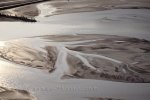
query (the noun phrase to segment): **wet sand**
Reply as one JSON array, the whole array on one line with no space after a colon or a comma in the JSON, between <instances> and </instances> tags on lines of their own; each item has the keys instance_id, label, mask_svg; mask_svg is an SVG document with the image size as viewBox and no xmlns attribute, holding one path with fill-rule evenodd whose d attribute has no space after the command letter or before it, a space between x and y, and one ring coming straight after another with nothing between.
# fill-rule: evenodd
<instances>
[{"instance_id":1,"label":"wet sand","mask_svg":"<svg viewBox=\"0 0 150 100\"><path fill-rule=\"evenodd\" d=\"M14 8L7 10L0 11L3 13L11 15L25 16L29 17L36 16L40 13L39 12L37 8L36 9L37 4L31 4L33 5L29 5L20 7Z\"/></svg>"},{"instance_id":2,"label":"wet sand","mask_svg":"<svg viewBox=\"0 0 150 100\"><path fill-rule=\"evenodd\" d=\"M21 41L29 41L20 44L19 40L9 41L4 43L4 46L1 46L0 53L1 57L15 63L23 65L40 69L44 69L48 70L51 76L57 76L57 78L64 79L76 78L87 79L93 79L104 80L115 81L130 82L137 83L150 82L149 76L150 72L149 66L150 66L149 60L150 52L150 41L142 39L131 38L118 36L100 35L89 34L81 35L54 35L39 37L20 40ZM43 43L42 47L34 46L35 42ZM44 38L44 40L40 40L40 38Z\"/></svg>"},{"instance_id":3,"label":"wet sand","mask_svg":"<svg viewBox=\"0 0 150 100\"><path fill-rule=\"evenodd\" d=\"M17 39L8 41L0 42L0 57L2 58L0 61L1 66L0 69L0 86L7 87L15 88L17 89L12 89L14 98L16 98L16 91L20 95L26 96L23 98L29 98L30 96L26 94L33 94L39 100L49 100L50 97L54 100L64 100L68 99L79 100L139 100L143 99L145 100L149 100L149 86L150 78L149 80L150 71L149 67L150 63L149 58L150 52L150 41L142 39L111 35L87 34L75 34L73 35L50 35L34 37ZM26 91L25 94L21 92L20 90ZM4 97L6 96L2 94L4 93L0 94Z\"/></svg>"},{"instance_id":4,"label":"wet sand","mask_svg":"<svg viewBox=\"0 0 150 100\"><path fill-rule=\"evenodd\" d=\"M51 12L52 9L56 9L53 13L49 13L47 11L47 16L44 17L46 17L54 15L64 14L71 13L88 12L108 10L115 9L148 9L150 8L150 4L149 0L107 0L109 1L103 0L71 0L53 0L45 3L41 3L46 6L47 6L45 10L47 9L48 11L48 8L50 12ZM34 5L29 5L12 9L8 10L1 11L8 14L15 14L24 16L33 17L37 17L40 12L38 8L35 6L38 6L38 4L32 4Z\"/></svg>"},{"instance_id":5,"label":"wet sand","mask_svg":"<svg viewBox=\"0 0 150 100\"><path fill-rule=\"evenodd\" d=\"M91 0L93 1L89 0L75 0L77 1L73 0L68 1L66 0L54 0L53 2L47 3L47 5L51 5L53 7L57 9L53 14L49 15L48 16L60 14L73 13L86 12L101 11L105 10L118 9L126 8L130 9L132 7L136 7L140 9L142 7L149 8L150 6L150 2L147 0L144 1L140 0Z\"/></svg>"},{"instance_id":6,"label":"wet sand","mask_svg":"<svg viewBox=\"0 0 150 100\"><path fill-rule=\"evenodd\" d=\"M2 87L0 87L0 100L36 100L35 97L34 97L28 92L24 90L10 89Z\"/></svg>"},{"instance_id":7,"label":"wet sand","mask_svg":"<svg viewBox=\"0 0 150 100\"><path fill-rule=\"evenodd\" d=\"M114 100L120 99L123 100L141 100L141 99L145 100L149 100L150 84L148 83L143 83L137 84L139 83L134 84L132 83L116 82L100 80L82 79L57 79L57 76L52 76L48 71L30 67L24 66L20 64L16 64L12 62L5 60L1 59L0 62L1 66L0 67L0 85L3 87L7 87L19 90L22 90L29 91L30 94L34 95L37 99L38 100L49 100L50 97L53 100L64 100L68 99L75 100L85 100L103 98L114 98ZM63 68L60 65L59 69Z\"/></svg>"},{"instance_id":8,"label":"wet sand","mask_svg":"<svg viewBox=\"0 0 150 100\"><path fill-rule=\"evenodd\" d=\"M110 10L104 11L90 12L78 13L68 14L64 14L56 16L46 17L41 17L37 18L38 22L39 23L31 23L11 22L0 22L1 32L2 37L0 37L0 40L10 40L19 38L35 36L61 34L100 34L115 35L133 37L137 38L150 40L150 34L149 36L150 26L150 12L149 10L137 9L119 9L117 10Z\"/></svg>"},{"instance_id":9,"label":"wet sand","mask_svg":"<svg viewBox=\"0 0 150 100\"><path fill-rule=\"evenodd\" d=\"M4 13L28 16L37 18L40 22L36 24L14 23L2 23L10 28L9 32L1 26L2 35L7 33L7 37L3 40L8 40L8 35L10 39L16 38L20 38L20 39L5 41L0 42L0 57L2 58L0 61L1 66L0 69L0 87L0 95L0 99L23 99L36 100L31 94L35 95L38 100L49 100L49 98L56 100L64 100L68 99L75 100L149 100L149 87L150 77L149 79L150 71L150 43L148 34L149 30L149 14L144 13L150 8L150 4L149 0L112 0L108 1L104 0L70 0L69 2L66 0L55 0L48 2L35 5L30 5L4 11ZM107 9L108 11L100 13L94 11L102 11ZM58 15L63 13L64 15L54 17L51 15ZM124 10L110 10L112 9L128 9ZM88 12L82 15L78 12ZM5 19L5 21L14 21L11 19ZM17 89L6 89L9 87L15 88ZM67 13L78 13L70 15ZM62 35L51 35L56 33ZM108 15L113 12L115 15ZM20 27L16 30L17 25L22 27ZM132 22L131 27L128 23ZM75 18L73 22L71 18ZM67 33L71 35L63 35ZM41 29L36 29L40 26ZM110 34L108 35L101 35L103 34ZM22 38L24 37L29 37L31 38ZM136 32L139 35L135 35ZM43 34L47 34L44 37ZM115 35L109 35L111 34L117 34ZM115 36L119 34L121 36ZM30 37L35 35L36 37ZM99 17L103 18L98 19ZM51 23L51 25L47 24ZM105 30L109 29L109 31ZM105 16L98 16L103 15ZM131 38L136 37L138 38Z\"/></svg>"},{"instance_id":10,"label":"wet sand","mask_svg":"<svg viewBox=\"0 0 150 100\"><path fill-rule=\"evenodd\" d=\"M38 14L38 9L36 7L37 4L33 4L37 1L38 3L38 1L39 0L25 0L27 1L23 0L18 0L14 1L8 1L2 2L4 1L0 2L0 6L2 10L0 12L6 15L13 16L22 16L26 17L31 18L31 16L37 16ZM0 20L3 21L23 21L21 20L18 19L18 20L14 18L9 18L1 16L0 15ZM18 5L22 5L21 8L22 9L19 9L21 7L16 6ZM10 10L6 11L8 10L5 11L5 7ZM19 10L23 11L21 14L21 12L17 13L19 12L17 11ZM32 2L34 3L30 5L30 2ZM16 7L18 9L15 12ZM39 1L40 2L41 2L43 1ZM28 12L27 14L25 13ZM27 6L26 4L27 2ZM14 4L14 8L13 6ZM3 7L4 5L4 9ZM10 9L9 7L10 5Z\"/></svg>"},{"instance_id":11,"label":"wet sand","mask_svg":"<svg viewBox=\"0 0 150 100\"><path fill-rule=\"evenodd\" d=\"M3 100L38 100L36 99L28 92L24 90L11 89L3 88L5 87L0 87L0 99ZM89 100L122 100L120 99L103 98L87 98L86 100L88 99ZM82 99L84 100L86 99Z\"/></svg>"},{"instance_id":12,"label":"wet sand","mask_svg":"<svg viewBox=\"0 0 150 100\"><path fill-rule=\"evenodd\" d=\"M9 88L9 89L4 87L0 87L0 99L3 100L38 100L36 98L27 91L25 90L13 89ZM88 98L85 100L89 99L87 100L122 100L120 99L103 98Z\"/></svg>"}]
</instances>

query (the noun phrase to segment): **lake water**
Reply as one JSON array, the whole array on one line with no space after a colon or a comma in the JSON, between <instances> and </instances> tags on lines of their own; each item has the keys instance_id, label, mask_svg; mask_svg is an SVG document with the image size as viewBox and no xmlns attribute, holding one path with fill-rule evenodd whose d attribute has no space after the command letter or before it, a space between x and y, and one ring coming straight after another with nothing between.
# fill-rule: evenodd
<instances>
[{"instance_id":1,"label":"lake water","mask_svg":"<svg viewBox=\"0 0 150 100\"><path fill-rule=\"evenodd\" d=\"M100 11L94 12L90 12L78 13L59 15L54 16L46 17L48 18L42 17L38 18L39 23L31 23L11 22L0 22L0 27L1 35L0 40L8 40L18 38L26 37L43 35L60 34L101 34L118 35L132 37L140 38L150 40L150 10L134 9L127 9L121 10L121 9L116 10Z\"/></svg>"},{"instance_id":2,"label":"lake water","mask_svg":"<svg viewBox=\"0 0 150 100\"><path fill-rule=\"evenodd\" d=\"M57 34L103 34L116 35L132 37L140 38L150 40L150 10L138 9L125 9L123 10L119 9L117 10L100 11L92 12L76 13L52 16L48 17L44 17L40 15L41 16L36 19L40 22L36 23L10 22L0 22L0 40L3 41L27 37L46 35ZM48 72L23 66L14 64L1 59L0 62L0 86L6 86L15 88L19 89L23 89L31 91L39 100L49 100L50 97L53 100L71 99L72 100L86 100L86 97L101 97L114 98L118 98L126 100L149 100L150 96L150 84L146 83L140 84L136 83L128 83L114 82L98 80L81 80L77 79L65 80L56 80L48 76L50 75Z\"/></svg>"}]
</instances>

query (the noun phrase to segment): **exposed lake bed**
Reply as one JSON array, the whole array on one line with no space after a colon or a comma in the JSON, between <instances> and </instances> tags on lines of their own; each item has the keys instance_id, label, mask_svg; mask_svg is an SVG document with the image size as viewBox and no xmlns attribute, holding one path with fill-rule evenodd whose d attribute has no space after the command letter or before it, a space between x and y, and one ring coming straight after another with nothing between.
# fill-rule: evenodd
<instances>
[{"instance_id":1,"label":"exposed lake bed","mask_svg":"<svg viewBox=\"0 0 150 100\"><path fill-rule=\"evenodd\" d=\"M140 94L140 98L144 98L144 100L148 100L149 99L147 84L149 87L149 73L150 75L149 66L149 47L150 42L146 40L126 37L116 36L111 35L87 34L77 34L75 35L50 35L35 37L18 39L9 41L1 42L1 46L0 50L1 58L6 59L1 61L1 74L2 80L0 84L5 87L12 87L29 91L35 95L39 99L49 100L47 98L52 98L55 100L62 98L73 98L79 100L85 99L96 98L100 97L109 98L128 100L137 100L137 94ZM115 98L110 92L117 88L115 91ZM132 94L134 90L134 96L128 96L128 92ZM112 89L108 86L108 92L106 86L114 85ZM59 93L62 94L58 97L55 95ZM126 91L120 92L121 90L126 88ZM80 87L82 83L84 86ZM146 87L146 89L142 87Z\"/></svg>"},{"instance_id":2,"label":"exposed lake bed","mask_svg":"<svg viewBox=\"0 0 150 100\"><path fill-rule=\"evenodd\" d=\"M39 22L35 23L13 22L0 22L1 40L0 45L0 87L0 99L11 99L48 100L64 100L68 99L73 100L149 100L149 95L150 91L149 87L150 77L149 79L150 71L150 31L150 12L147 0L143 2L137 1L138 2L131 1L130 5L123 0L121 4L120 3L110 2L113 6L108 6L109 2L95 3L100 1L95 0L92 2L88 1L85 5L86 0L76 1L54 0L47 2L28 6L32 12L28 14L29 11L26 9L25 13L20 13L22 7L11 9L10 13L14 13L22 15L28 15L34 17ZM139 9L132 9L137 7ZM71 5L73 9L70 9ZM34 10L31 10L33 6ZM23 7L25 10L26 6Z\"/></svg>"},{"instance_id":3,"label":"exposed lake bed","mask_svg":"<svg viewBox=\"0 0 150 100\"><path fill-rule=\"evenodd\" d=\"M47 69L50 73L56 77L61 79L61 78L65 79L65 77L75 78L92 79L102 79L118 81L133 82L137 82L141 83L146 82L150 82L149 76L150 70L148 67L150 65L149 61L150 51L150 41L124 37L119 36L88 34L82 35L79 34L75 35L52 35L40 37L20 39L8 42L6 41L4 42L4 46L1 46L0 51L1 57L12 62L23 65L35 68L42 69ZM39 39L43 37L45 39ZM37 45L34 43L38 43Z\"/></svg>"}]
</instances>

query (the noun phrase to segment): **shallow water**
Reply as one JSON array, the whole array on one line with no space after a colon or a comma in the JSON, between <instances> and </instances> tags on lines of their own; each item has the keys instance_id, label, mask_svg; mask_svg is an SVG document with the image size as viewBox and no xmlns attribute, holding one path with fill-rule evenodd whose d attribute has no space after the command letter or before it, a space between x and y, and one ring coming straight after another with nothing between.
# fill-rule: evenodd
<instances>
[{"instance_id":1,"label":"shallow water","mask_svg":"<svg viewBox=\"0 0 150 100\"><path fill-rule=\"evenodd\" d=\"M48 15L52 15L54 11L55 12L57 9L51 5L48 5L47 2L46 3L42 3L38 5L37 6L38 10L39 8L40 14L35 18L37 19L41 17L46 17Z\"/></svg>"},{"instance_id":2,"label":"shallow water","mask_svg":"<svg viewBox=\"0 0 150 100\"><path fill-rule=\"evenodd\" d=\"M46 18L44 17L38 17L39 22L37 23L31 23L11 22L0 22L0 27L1 35L0 40L10 40L10 39L26 37L43 35L60 34L105 34L116 35L133 37L146 39L150 41L150 10L134 9L120 9L116 10L103 11L91 12L77 13L51 16Z\"/></svg>"},{"instance_id":3,"label":"shallow water","mask_svg":"<svg viewBox=\"0 0 150 100\"><path fill-rule=\"evenodd\" d=\"M63 80L55 80L50 78L48 72L19 65L14 64L3 60L1 60L0 63L1 64L0 71L0 78L1 80L0 85L3 86L13 87L13 88L29 90L33 94L40 100L49 100L49 98L53 99L54 100L69 98L76 98L79 100L83 98L83 99L87 97L108 97L119 98L127 100L149 100L150 96L149 97L150 89L150 84L145 84L147 83L141 84L124 83L116 82L104 81L98 80L100 81L92 80L81 80L77 79Z\"/></svg>"},{"instance_id":4,"label":"shallow water","mask_svg":"<svg viewBox=\"0 0 150 100\"><path fill-rule=\"evenodd\" d=\"M44 47L47 46L55 46L60 48L60 51L58 56L59 58L56 63L57 68L53 73L49 73L48 70L42 70L29 67L21 65L22 64L16 64L12 62L4 60L5 59L0 59L0 86L26 90L32 93L39 100L49 100L50 97L53 100L64 100L68 99L75 100L89 100L85 98L97 98L101 97L112 98L127 100L149 100L150 96L149 97L150 89L150 84L148 83L133 83L115 82L102 80L84 79L61 79L62 74L67 70L68 64L66 60L67 53L70 53L76 56L79 56L80 59L82 59L82 55L83 53L72 51L68 49L68 51L65 50L65 45L70 45L84 43L92 41L92 40L85 41L65 42L58 42L52 41L52 43L46 39L42 39L41 37L38 37L34 38L27 38L19 39L12 41L5 42L5 43L1 42L0 45L1 47L6 46L6 48L12 45L18 44L22 44L21 45L17 45L20 51L16 50L17 51L16 56L18 56L19 52L25 48L24 46L28 46L32 50L36 51L37 50L44 52ZM89 54L85 54L91 56L96 56L107 60L113 62L121 64L122 62L105 56L99 55ZM83 60L88 66L88 62L84 61L87 59L83 59ZM110 36L111 39L114 36ZM11 56L11 51L10 54L9 56ZM27 57L22 56L25 58ZM37 54L32 54L35 55ZM15 60L15 55L14 58Z\"/></svg>"},{"instance_id":5,"label":"shallow water","mask_svg":"<svg viewBox=\"0 0 150 100\"><path fill-rule=\"evenodd\" d=\"M21 38L28 37L45 35L60 34L103 34L116 35L132 37L140 38L150 40L150 10L134 9L128 9L120 10L122 9L114 10L103 11L91 12L77 13L52 16L45 18L46 13L45 9L41 9L42 14L37 17L38 23L33 23L11 22L0 22L0 36L1 34L0 40L8 40ZM150 96L149 97L150 89L150 84L146 83L126 83L116 82L97 80L84 80L76 79L62 80L58 80L50 76L50 75L47 71L35 69L24 66L11 63L1 59L0 62L0 86L17 88L18 89L22 89L30 91L34 95L40 100L49 100L49 98L56 100L68 99L75 100L86 100L87 97L98 97L117 98L128 100L149 100ZM0 43L1 47L4 43Z\"/></svg>"}]
</instances>

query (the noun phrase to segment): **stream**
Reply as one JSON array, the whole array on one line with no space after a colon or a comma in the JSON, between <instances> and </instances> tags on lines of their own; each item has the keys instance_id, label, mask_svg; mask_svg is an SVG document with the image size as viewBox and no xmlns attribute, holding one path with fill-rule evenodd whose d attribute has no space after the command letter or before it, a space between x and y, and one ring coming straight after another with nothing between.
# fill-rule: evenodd
<instances>
[{"instance_id":1,"label":"stream","mask_svg":"<svg viewBox=\"0 0 150 100\"><path fill-rule=\"evenodd\" d=\"M116 35L123 36L132 37L150 40L150 10L142 9L120 9L104 11L87 12L67 14L57 15L53 16L45 17L47 12L50 8L53 11L47 13L51 13L57 9L51 7L44 4L39 4L37 9L40 9L41 14L37 17L38 23L9 22L0 22L0 28L1 34L0 41L6 41L21 38L27 37L47 35L66 34L97 34ZM150 83L132 83L114 82L101 80L79 79L72 79L66 80L56 79L51 76L46 70L41 70L28 67L10 62L0 58L0 86L8 87L30 91L38 100L54 100L88 100L88 98L101 98L99 97L113 98L125 100L150 100ZM61 55L64 59L60 59L60 63L63 63L67 53L62 50ZM57 71L63 70L59 66ZM119 63L119 61L113 60ZM1 47L1 42L0 45ZM113 59L108 59L111 60Z\"/></svg>"}]
</instances>

